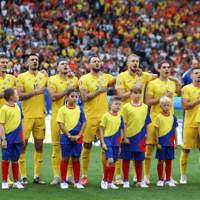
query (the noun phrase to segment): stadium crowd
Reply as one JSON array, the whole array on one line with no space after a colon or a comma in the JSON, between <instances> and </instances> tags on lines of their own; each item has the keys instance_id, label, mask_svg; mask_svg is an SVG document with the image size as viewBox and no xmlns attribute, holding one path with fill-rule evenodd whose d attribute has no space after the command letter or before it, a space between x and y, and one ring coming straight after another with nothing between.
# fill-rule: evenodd
<instances>
[{"instance_id":1,"label":"stadium crowd","mask_svg":"<svg viewBox=\"0 0 200 200\"><path fill-rule=\"evenodd\" d=\"M89 72L88 59L91 55L97 54L102 62L103 71L109 73L115 77L121 72L126 70L126 59L132 53L139 55L141 59L141 65L144 70L154 72L159 62L164 59L168 61L173 67L170 74L181 80L181 75L189 68L191 59L196 59L200 61L200 43L199 39L200 35L200 3L197 1L165 1L143 0L134 1L132 0L121 1L113 0L69 0L21 1L10 0L8 1L2 0L0 7L0 53L6 53L10 59L8 73L13 74L17 77L19 74L28 70L25 64L26 55L33 53L39 55L40 69L46 69L50 76L56 74L56 62L63 57L70 61L70 67L78 78Z\"/></svg>"}]
</instances>

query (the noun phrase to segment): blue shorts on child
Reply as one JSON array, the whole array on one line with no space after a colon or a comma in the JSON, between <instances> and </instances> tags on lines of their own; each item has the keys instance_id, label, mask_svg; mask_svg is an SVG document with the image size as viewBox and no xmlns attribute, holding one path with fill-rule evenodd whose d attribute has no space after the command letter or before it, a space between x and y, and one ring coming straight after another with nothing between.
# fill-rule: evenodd
<instances>
[{"instance_id":1,"label":"blue shorts on child","mask_svg":"<svg viewBox=\"0 0 200 200\"><path fill-rule=\"evenodd\" d=\"M145 160L145 152L140 152L126 151L122 150L120 155L120 159L121 158L125 160L130 160L141 161Z\"/></svg>"},{"instance_id":2,"label":"blue shorts on child","mask_svg":"<svg viewBox=\"0 0 200 200\"><path fill-rule=\"evenodd\" d=\"M4 161L9 160L18 161L21 153L22 148L22 144L20 143L15 143L11 144L7 144L7 148L6 149L2 148L1 147L2 151L2 160L6 160Z\"/></svg>"},{"instance_id":3,"label":"blue shorts on child","mask_svg":"<svg viewBox=\"0 0 200 200\"><path fill-rule=\"evenodd\" d=\"M105 151L106 159L111 158L115 159L114 160L115 163L118 159L119 153L118 155L119 151L119 147L113 146L107 146L107 151Z\"/></svg>"},{"instance_id":4,"label":"blue shorts on child","mask_svg":"<svg viewBox=\"0 0 200 200\"><path fill-rule=\"evenodd\" d=\"M69 144L69 142L66 144L61 144L61 146L62 156L65 157L71 156L80 157L82 148L82 144L80 144L76 142L70 142Z\"/></svg>"},{"instance_id":5,"label":"blue shorts on child","mask_svg":"<svg viewBox=\"0 0 200 200\"><path fill-rule=\"evenodd\" d=\"M174 147L172 146L162 146L162 149L161 150L157 149L156 155L155 158L157 158L159 160L173 160L175 158L174 155Z\"/></svg>"}]
</instances>

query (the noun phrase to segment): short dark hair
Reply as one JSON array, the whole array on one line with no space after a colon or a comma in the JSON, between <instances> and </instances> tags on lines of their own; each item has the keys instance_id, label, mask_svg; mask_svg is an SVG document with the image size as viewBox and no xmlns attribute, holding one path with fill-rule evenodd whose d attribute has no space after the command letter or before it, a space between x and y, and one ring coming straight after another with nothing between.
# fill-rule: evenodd
<instances>
[{"instance_id":1,"label":"short dark hair","mask_svg":"<svg viewBox=\"0 0 200 200\"><path fill-rule=\"evenodd\" d=\"M28 61L29 57L34 56L38 57L39 60L39 58L36 54L32 53L28 55L26 59L27 59Z\"/></svg>"},{"instance_id":2,"label":"short dark hair","mask_svg":"<svg viewBox=\"0 0 200 200\"><path fill-rule=\"evenodd\" d=\"M141 95L142 91L141 87L140 87L136 85L134 87L133 85L130 89L130 92L133 93L140 93Z\"/></svg>"},{"instance_id":3,"label":"short dark hair","mask_svg":"<svg viewBox=\"0 0 200 200\"><path fill-rule=\"evenodd\" d=\"M78 91L75 89L68 89L66 93L66 96L69 96L72 92L76 92L78 95Z\"/></svg>"},{"instance_id":4,"label":"short dark hair","mask_svg":"<svg viewBox=\"0 0 200 200\"><path fill-rule=\"evenodd\" d=\"M0 54L0 59L9 59L7 55L3 54Z\"/></svg>"},{"instance_id":5,"label":"short dark hair","mask_svg":"<svg viewBox=\"0 0 200 200\"><path fill-rule=\"evenodd\" d=\"M118 96L112 96L110 99L109 103L110 105L115 101L120 101L120 103L122 98Z\"/></svg>"},{"instance_id":6,"label":"short dark hair","mask_svg":"<svg viewBox=\"0 0 200 200\"><path fill-rule=\"evenodd\" d=\"M89 64L91 60L91 59L95 57L98 58L100 58L96 55L94 55L89 58Z\"/></svg>"},{"instance_id":7,"label":"short dark hair","mask_svg":"<svg viewBox=\"0 0 200 200\"><path fill-rule=\"evenodd\" d=\"M194 70L200 70L200 68L198 67L193 68L191 70L191 74L192 74Z\"/></svg>"},{"instance_id":8,"label":"short dark hair","mask_svg":"<svg viewBox=\"0 0 200 200\"><path fill-rule=\"evenodd\" d=\"M161 68L162 64L167 63L170 65L171 68L171 66L169 62L165 61L162 61L158 63L158 69Z\"/></svg>"},{"instance_id":9,"label":"short dark hair","mask_svg":"<svg viewBox=\"0 0 200 200\"><path fill-rule=\"evenodd\" d=\"M10 88L6 88L3 93L4 93L4 99L7 101L9 101L11 96L15 96L14 95L15 88L9 87Z\"/></svg>"}]
</instances>

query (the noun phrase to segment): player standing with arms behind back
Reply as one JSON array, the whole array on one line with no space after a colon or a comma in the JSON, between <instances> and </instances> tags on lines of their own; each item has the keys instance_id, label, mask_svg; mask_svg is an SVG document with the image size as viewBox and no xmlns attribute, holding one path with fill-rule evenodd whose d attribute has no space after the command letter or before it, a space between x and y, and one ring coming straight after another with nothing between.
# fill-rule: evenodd
<instances>
[{"instance_id":1,"label":"player standing with arms behind back","mask_svg":"<svg viewBox=\"0 0 200 200\"><path fill-rule=\"evenodd\" d=\"M34 138L35 153L34 156L34 178L33 183L38 184L46 184L39 177L42 166L43 158L43 141L45 137L45 108L44 89L47 83L47 77L41 72L37 71L39 62L38 57L34 54L30 54L27 59L27 65L30 69L28 71L19 75L16 84L19 95L19 99L22 100L22 111L24 116L25 138L25 145L22 146L22 151L19 159L19 163L21 175L21 184L28 184L26 172L26 160L25 151L27 146L31 131Z\"/></svg>"},{"instance_id":2,"label":"player standing with arms behind back","mask_svg":"<svg viewBox=\"0 0 200 200\"><path fill-rule=\"evenodd\" d=\"M87 175L89 167L90 157L90 152L92 147L92 143L94 140L96 134L98 139L100 139L100 125L103 115L108 112L107 89L107 85L115 82L115 78L109 74L105 74L101 72L101 66L100 59L96 56L92 56L89 60L90 73L86 75L82 76L79 82L79 86L81 99L84 103L84 108L85 116L87 120L86 124L86 128L83 134L83 142L84 142L82 154L82 184L84 185L88 183ZM101 157L103 172L105 167L106 161L105 153L102 149L101 153Z\"/></svg>"}]
</instances>

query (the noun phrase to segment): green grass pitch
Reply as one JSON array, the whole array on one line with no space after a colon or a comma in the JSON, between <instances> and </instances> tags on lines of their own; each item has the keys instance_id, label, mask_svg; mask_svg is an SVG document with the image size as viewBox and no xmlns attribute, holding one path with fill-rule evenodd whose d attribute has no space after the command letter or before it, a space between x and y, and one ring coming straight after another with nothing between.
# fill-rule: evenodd
<instances>
[{"instance_id":1,"label":"green grass pitch","mask_svg":"<svg viewBox=\"0 0 200 200\"><path fill-rule=\"evenodd\" d=\"M198 148L190 152L189 158L189 162L187 171L188 185L178 185L174 188L165 187L159 188L155 185L158 180L157 173L157 161L155 158L155 149L154 152L150 174L151 178L151 183L149 188L145 189L141 188L137 188L135 184L131 183L131 189L123 189L121 185L119 190L104 190L100 189L100 184L102 176L102 171L100 155L100 147L92 147L90 166L88 176L89 180L89 184L85 186L85 190L79 190L74 188L73 185L70 185L68 190L61 190L59 185L50 186L53 176L53 172L51 164L52 144L44 144L44 160L41 175L42 180L46 182L46 185L35 185L32 183L34 166L33 162L34 152L34 146L30 143L27 148L26 154L27 160L27 174L29 183L24 190L21 190L10 187L10 190L1 190L0 195L0 200L9 200L13 199L18 200L33 200L31 199L40 200L50 200L83 199L92 200L105 199L152 199L158 200L171 199L179 199L183 200L200 199L200 181L199 164L198 160L199 156ZM181 147L176 150L175 157L177 158L173 161L172 174L175 180L179 181L180 177L180 171L179 162ZM132 169L132 165L130 168L130 182L133 178ZM10 176L12 180L11 169L10 171ZM0 175L0 182L2 182L2 178Z\"/></svg>"}]
</instances>

